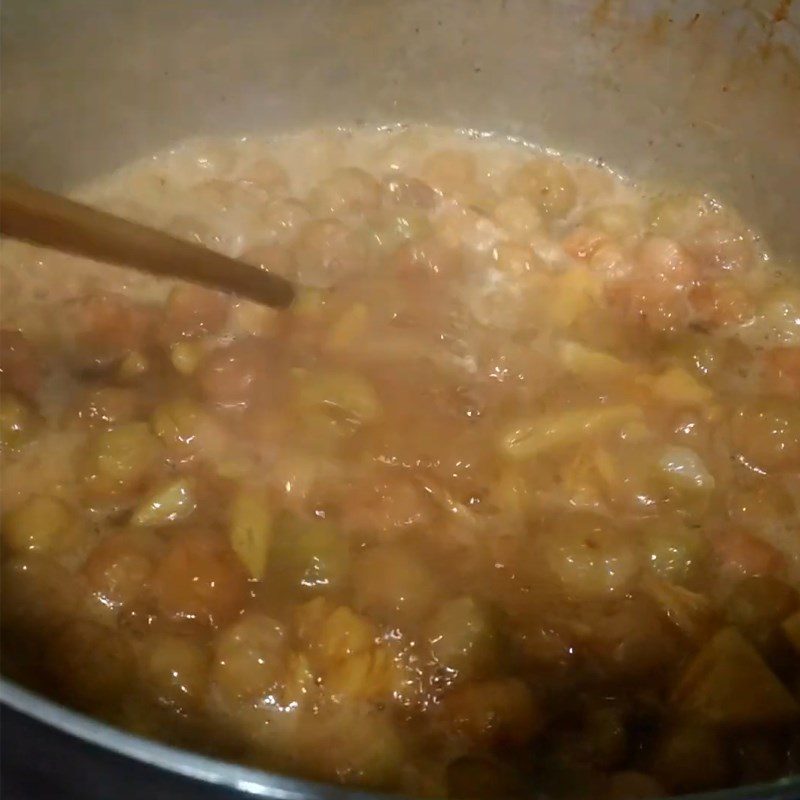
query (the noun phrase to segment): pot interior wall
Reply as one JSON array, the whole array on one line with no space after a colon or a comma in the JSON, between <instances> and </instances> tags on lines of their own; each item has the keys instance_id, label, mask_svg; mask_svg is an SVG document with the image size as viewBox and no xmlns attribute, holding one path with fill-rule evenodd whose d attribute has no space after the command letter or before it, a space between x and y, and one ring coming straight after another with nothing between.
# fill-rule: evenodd
<instances>
[{"instance_id":1,"label":"pot interior wall","mask_svg":"<svg viewBox=\"0 0 800 800\"><path fill-rule=\"evenodd\" d=\"M774 246L787 253L800 253L800 227L785 222L800 215L800 35L797 9L785 0L672 1L594 0L294 0L290 2L191 0L7 0L3 8L2 87L3 166L53 188L66 187L190 135L275 131L325 123L424 121L517 135L557 149L600 158L628 175L712 189L760 225Z\"/></svg>"},{"instance_id":2,"label":"pot interior wall","mask_svg":"<svg viewBox=\"0 0 800 800\"><path fill-rule=\"evenodd\" d=\"M784 0L262 0L4 0L2 14L0 61L2 167L48 188L65 189L192 135L274 132L316 125L421 121L517 136L556 149L599 159L632 178L710 190L735 205L762 230L776 252L800 268L800 5Z\"/></svg>"}]
</instances>

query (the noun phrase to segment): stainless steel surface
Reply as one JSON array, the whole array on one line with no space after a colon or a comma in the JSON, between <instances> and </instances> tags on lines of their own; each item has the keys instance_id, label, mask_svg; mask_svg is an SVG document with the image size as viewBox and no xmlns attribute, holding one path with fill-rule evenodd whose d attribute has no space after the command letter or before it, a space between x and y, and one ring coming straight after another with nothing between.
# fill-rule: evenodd
<instances>
[{"instance_id":1,"label":"stainless steel surface","mask_svg":"<svg viewBox=\"0 0 800 800\"><path fill-rule=\"evenodd\" d=\"M7 0L3 5L2 92L3 167L47 188L63 188L192 134L291 129L326 122L419 120L517 134L556 148L600 157L626 174L712 188L757 222L782 252L800 252L800 227L785 223L800 212L800 159L796 158L800 122L800 8L783 0L291 0L169 0Z\"/></svg>"},{"instance_id":2,"label":"stainless steel surface","mask_svg":"<svg viewBox=\"0 0 800 800\"><path fill-rule=\"evenodd\" d=\"M310 797L321 800L380 800L390 796L348 790L284 776L270 775L242 766L227 764L199 755L190 753L127 733L53 703L7 680L0 682L0 701L9 706L51 726L87 742L98 743L115 753L135 759L145 764L175 772L187 778L224 787L255 797L266 797L276 800L304 800Z\"/></svg>"},{"instance_id":3,"label":"stainless steel surface","mask_svg":"<svg viewBox=\"0 0 800 800\"><path fill-rule=\"evenodd\" d=\"M3 679L0 683L0 702L7 706L81 741L99 744L103 749L141 764L150 766L186 779L186 784L167 785L166 793L138 792L130 773L101 793L90 795L85 786L78 787L77 793L67 796L81 799L113 796L119 800L140 799L198 800L199 785L217 787L223 794L213 794L213 800L234 800L234 796L224 791L229 788L238 797L269 798L273 800L392 800L396 795L355 791L259 771L215 760L167 746L126 733L57 705ZM683 795L680 800L796 800L800 795L800 778L792 777L773 783L692 795ZM11 800L28 800L33 794L10 796L8 784L4 780L4 796ZM125 780L132 785L125 789Z\"/></svg>"},{"instance_id":4,"label":"stainless steel surface","mask_svg":"<svg viewBox=\"0 0 800 800\"><path fill-rule=\"evenodd\" d=\"M633 178L710 189L760 227L779 255L800 264L800 5L783 0L248 0L5 0L2 15L2 167L49 188L64 189L187 136L289 130L311 125L424 121L519 136L559 150L593 156ZM11 705L80 737L97 739L123 754L205 780L274 798L357 796L223 764L119 733L24 692L5 681L1 697ZM736 790L715 795L724 798L800 797L798 783L785 783L768 788Z\"/></svg>"}]
</instances>

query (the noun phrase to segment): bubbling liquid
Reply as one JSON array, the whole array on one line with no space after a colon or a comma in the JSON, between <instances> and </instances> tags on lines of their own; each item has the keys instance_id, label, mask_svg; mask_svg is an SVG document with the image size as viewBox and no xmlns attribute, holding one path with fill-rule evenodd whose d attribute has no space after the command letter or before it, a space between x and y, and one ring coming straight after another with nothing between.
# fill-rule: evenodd
<instances>
[{"instance_id":1,"label":"bubbling liquid","mask_svg":"<svg viewBox=\"0 0 800 800\"><path fill-rule=\"evenodd\" d=\"M127 729L242 763L319 780L426 796L646 798L773 779L800 769L800 282L733 210L706 196L642 189L587 161L563 159L510 140L421 127L303 132L268 140L196 140L127 167L76 194L96 205L287 276L299 287L295 306L281 313L214 292L5 242L2 271L2 613L4 670L49 695Z\"/></svg>"}]
</instances>

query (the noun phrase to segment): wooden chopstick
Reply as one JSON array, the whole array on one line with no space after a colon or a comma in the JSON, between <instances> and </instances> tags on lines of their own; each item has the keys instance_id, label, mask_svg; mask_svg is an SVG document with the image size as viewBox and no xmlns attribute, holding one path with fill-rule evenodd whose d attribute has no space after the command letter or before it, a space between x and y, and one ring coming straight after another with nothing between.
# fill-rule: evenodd
<instances>
[{"instance_id":1,"label":"wooden chopstick","mask_svg":"<svg viewBox=\"0 0 800 800\"><path fill-rule=\"evenodd\" d=\"M33 187L14 177L3 175L0 179L0 232L10 237L97 260L134 268L154 275L178 278L235 294L277 308L289 307L294 297L294 289L289 281L262 269L212 251L200 245L187 242L160 231L138 224L49 192Z\"/></svg>"}]
</instances>

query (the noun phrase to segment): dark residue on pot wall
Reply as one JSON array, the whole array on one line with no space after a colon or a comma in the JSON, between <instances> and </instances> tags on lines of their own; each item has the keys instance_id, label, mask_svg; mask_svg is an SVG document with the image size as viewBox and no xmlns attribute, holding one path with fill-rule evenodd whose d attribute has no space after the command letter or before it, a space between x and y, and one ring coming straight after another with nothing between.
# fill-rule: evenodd
<instances>
[{"instance_id":1,"label":"dark residue on pot wall","mask_svg":"<svg viewBox=\"0 0 800 800\"><path fill-rule=\"evenodd\" d=\"M774 12L773 17L774 22L777 23L787 19L790 12L793 0L781 0Z\"/></svg>"}]
</instances>

